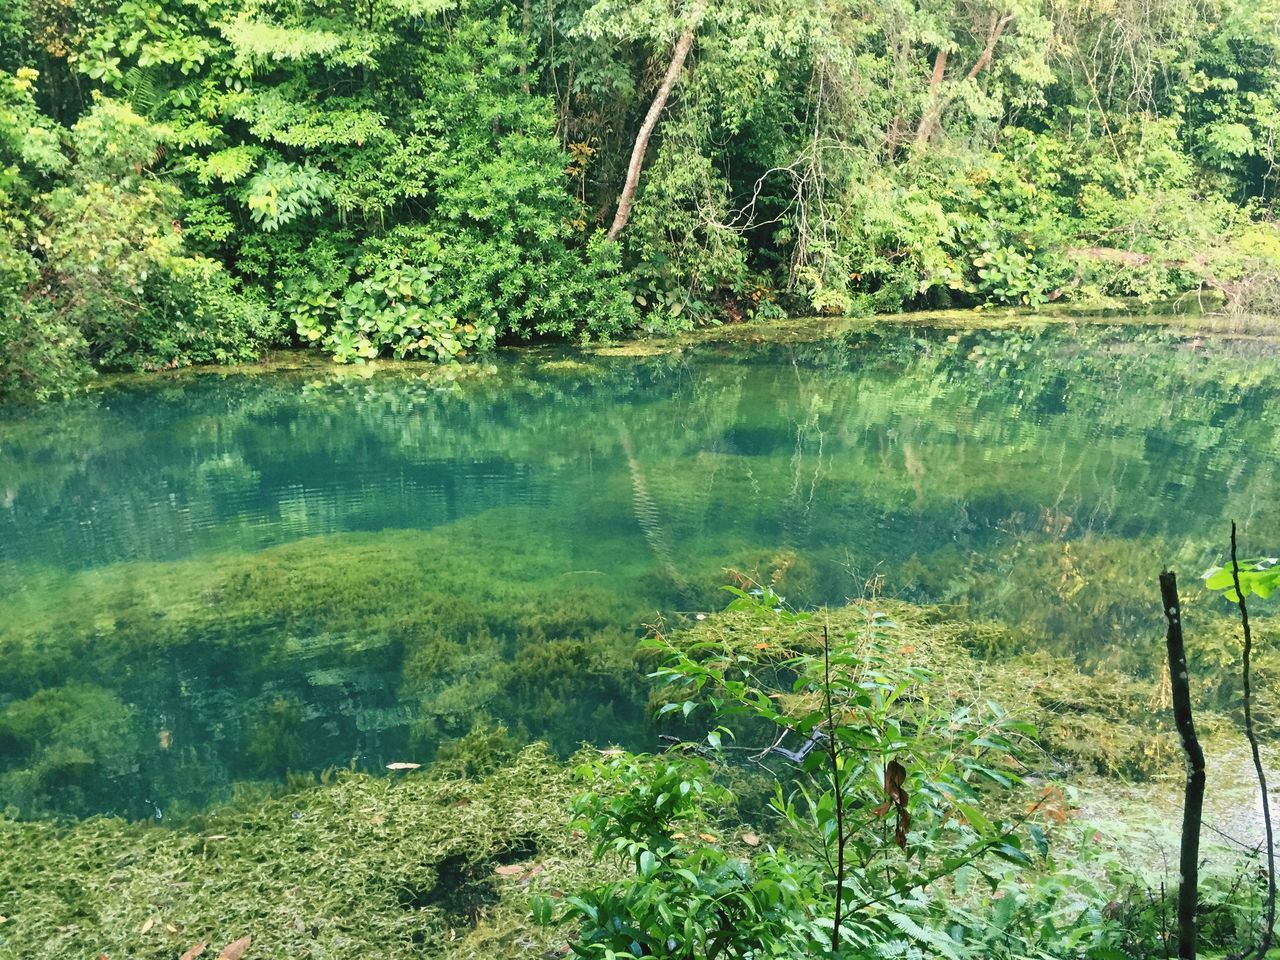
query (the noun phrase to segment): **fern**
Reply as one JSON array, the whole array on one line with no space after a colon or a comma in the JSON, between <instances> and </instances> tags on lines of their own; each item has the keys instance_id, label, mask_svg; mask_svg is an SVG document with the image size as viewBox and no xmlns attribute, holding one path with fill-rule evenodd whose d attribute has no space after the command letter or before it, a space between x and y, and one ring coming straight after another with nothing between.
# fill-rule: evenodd
<instances>
[{"instance_id":1,"label":"fern","mask_svg":"<svg viewBox=\"0 0 1280 960\"><path fill-rule=\"evenodd\" d=\"M121 85L126 100L132 109L140 116L152 119L168 97L158 89L153 70L149 67L134 66L124 73Z\"/></svg>"},{"instance_id":2,"label":"fern","mask_svg":"<svg viewBox=\"0 0 1280 960\"><path fill-rule=\"evenodd\" d=\"M956 944L953 939L942 932L923 927L907 914L892 911L885 916L893 926L913 941L951 960L963 960L956 949Z\"/></svg>"}]
</instances>

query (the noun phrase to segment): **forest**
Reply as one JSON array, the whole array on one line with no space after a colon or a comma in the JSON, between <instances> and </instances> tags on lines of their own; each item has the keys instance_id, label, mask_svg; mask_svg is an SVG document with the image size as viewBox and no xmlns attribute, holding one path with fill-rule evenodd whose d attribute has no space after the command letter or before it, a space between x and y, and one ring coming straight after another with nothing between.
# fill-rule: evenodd
<instances>
[{"instance_id":1,"label":"forest","mask_svg":"<svg viewBox=\"0 0 1280 960\"><path fill-rule=\"evenodd\" d=\"M894 0L878 3L813 0L524 0L523 5L460 0L252 0L3 0L0 32L0 395L30 399L67 393L93 373L250 361L274 346L313 346L343 363L383 357L455 360L500 344L536 340L589 341L794 315L886 313L928 307L1130 301L1265 312L1279 300L1280 242L1273 221L1280 96L1280 7L1272 0Z\"/></svg>"}]
</instances>

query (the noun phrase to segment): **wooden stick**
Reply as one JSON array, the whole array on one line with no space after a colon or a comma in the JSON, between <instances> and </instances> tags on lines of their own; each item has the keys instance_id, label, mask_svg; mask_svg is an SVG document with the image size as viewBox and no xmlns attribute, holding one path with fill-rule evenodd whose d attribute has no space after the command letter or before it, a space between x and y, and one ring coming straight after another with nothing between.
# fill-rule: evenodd
<instances>
[{"instance_id":1,"label":"wooden stick","mask_svg":"<svg viewBox=\"0 0 1280 960\"><path fill-rule=\"evenodd\" d=\"M1192 713L1189 679L1182 631L1181 614L1175 575L1172 571L1163 571L1159 577L1164 610L1168 625L1166 637L1174 717L1187 761L1187 766L1180 854L1180 879L1177 904L1178 956L1184 960L1193 960L1196 956L1197 924L1198 856L1206 778L1204 755L1196 734Z\"/></svg>"}]
</instances>

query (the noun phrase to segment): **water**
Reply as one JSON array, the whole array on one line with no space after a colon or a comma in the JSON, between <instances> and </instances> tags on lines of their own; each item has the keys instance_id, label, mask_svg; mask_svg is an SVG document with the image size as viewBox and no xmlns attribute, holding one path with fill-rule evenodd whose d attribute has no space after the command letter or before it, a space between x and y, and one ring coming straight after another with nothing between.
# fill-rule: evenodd
<instances>
[{"instance_id":1,"label":"water","mask_svg":"<svg viewBox=\"0 0 1280 960\"><path fill-rule=\"evenodd\" d=\"M796 605L838 602L872 589L1014 624L1026 642L1096 665L1144 672L1156 660L1161 627L1154 575L1174 563L1186 584L1221 553L1230 517L1240 520L1247 553L1273 549L1280 534L1277 364L1273 344L1192 339L1151 327L1052 327L973 332L889 326L816 343L772 347L716 345L645 359L522 353L445 378L419 370L202 374L111 388L69 403L0 413L0 807L18 815L180 816L230 796L238 784L279 782L292 772L429 759L471 733L470 750L501 726L512 740L543 736L564 752L581 742L653 743L635 640L650 625L723 606L722 584L748 577L773 584ZM1191 605L1212 615L1212 597Z\"/></svg>"}]
</instances>

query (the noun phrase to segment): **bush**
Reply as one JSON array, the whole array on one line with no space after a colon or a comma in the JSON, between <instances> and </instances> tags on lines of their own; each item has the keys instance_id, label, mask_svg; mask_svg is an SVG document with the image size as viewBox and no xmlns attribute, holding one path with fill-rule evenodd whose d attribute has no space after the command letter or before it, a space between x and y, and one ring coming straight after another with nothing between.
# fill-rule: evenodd
<instances>
[{"instance_id":1,"label":"bush","mask_svg":"<svg viewBox=\"0 0 1280 960\"><path fill-rule=\"evenodd\" d=\"M656 675L663 686L661 713L687 717L710 706L718 726L699 744L665 757L632 756L621 751L583 769L592 787L577 803L581 821L601 854L614 854L629 869L626 878L569 897L559 916L581 925L575 951L581 956L657 955L693 958L772 956L1075 956L1121 943L1120 927L1097 914L1098 888L1081 873L1035 885L1035 862L1048 855L1047 825L1062 813L1060 792L1025 793L1017 771L1033 728L988 701L953 702L928 671L911 663L893 621L868 609L863 628L840 636L809 615L787 612L768 588L738 595L729 610L754 611L762 627L717 640L653 641L667 659ZM724 741L774 746L745 748L772 779L770 842L751 832L726 838L711 817L731 799L702 753L725 763ZM996 908L977 892L977 878L1007 895ZM546 899L534 901L534 915L553 920L558 911Z\"/></svg>"}]
</instances>

